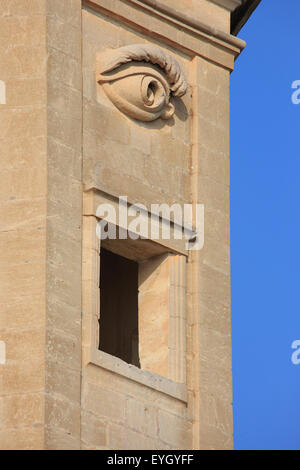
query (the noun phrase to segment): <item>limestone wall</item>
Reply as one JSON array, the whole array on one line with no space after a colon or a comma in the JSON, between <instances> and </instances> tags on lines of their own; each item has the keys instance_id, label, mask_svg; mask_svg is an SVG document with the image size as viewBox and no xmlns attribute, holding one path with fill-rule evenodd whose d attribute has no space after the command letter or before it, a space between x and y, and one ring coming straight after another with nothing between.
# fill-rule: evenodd
<instances>
[{"instance_id":1,"label":"limestone wall","mask_svg":"<svg viewBox=\"0 0 300 470\"><path fill-rule=\"evenodd\" d=\"M156 120L149 123L134 120L121 113L108 98L102 88L95 81L96 54L108 48L114 48L141 43L149 45L149 38L117 23L90 9L83 9L83 16L83 113L83 180L86 189L94 187L112 194L128 196L128 200L135 200L148 206L152 203L182 203L190 201L189 175L190 163L190 121L188 117L191 110L191 92L178 101L175 116L168 121ZM185 65L190 58L183 56L179 58ZM154 45L159 43L150 41Z\"/></svg>"},{"instance_id":2,"label":"limestone wall","mask_svg":"<svg viewBox=\"0 0 300 470\"><path fill-rule=\"evenodd\" d=\"M47 311L46 326L46 374L45 447L50 450L63 448L76 449L80 448L80 404L81 344L81 264L82 162L82 85L81 62L81 0L49 0L47 4L46 17L47 23L47 120L47 232L46 307Z\"/></svg>"},{"instance_id":3,"label":"limestone wall","mask_svg":"<svg viewBox=\"0 0 300 470\"><path fill-rule=\"evenodd\" d=\"M131 201L143 203L149 208L151 203L205 203L205 245L203 251L190 253L188 257L186 287L187 311L187 350L183 351L188 370L184 394L173 396L171 384L165 383L164 392L151 388L151 380L139 384L139 375L135 376L126 364L99 355L99 359L84 359L82 389L82 441L85 448L227 448L232 447L230 308L229 223L229 70L222 64L217 64L191 54L188 48L184 52L152 34L137 28L138 19L130 16L130 25L123 21L120 10L116 9L111 16L101 6L108 8L106 2L88 3L83 10L83 182L85 191L100 191L113 196L126 195ZM176 110L173 118L168 121L156 120L149 123L134 120L119 111L95 80L95 65L98 52L139 43L158 46L176 57L188 79L188 92L181 100L174 100ZM97 279L92 290L89 280L98 269L84 255L84 263L91 268L83 288L84 296L99 295ZM228 12L210 3L211 8L218 12L216 26L226 22ZM100 314L96 299L94 309L83 303L83 318ZM87 347L94 341L85 334L83 340ZM169 377L162 364L161 375ZM157 309L157 304L153 301L149 308ZM91 237L89 227L83 236ZM208 13L207 5L203 3L203 12ZM154 321L152 335L157 334Z\"/></svg>"},{"instance_id":4,"label":"limestone wall","mask_svg":"<svg viewBox=\"0 0 300 470\"><path fill-rule=\"evenodd\" d=\"M5 85L5 90L2 94L0 108L0 175L0 339L6 344L6 363L0 366L0 449L25 448L43 448L44 444L45 372L45 313L46 191L47 186L46 157L46 42L45 1L33 0L29 1L3 1L0 6L0 79Z\"/></svg>"},{"instance_id":5,"label":"limestone wall","mask_svg":"<svg viewBox=\"0 0 300 470\"><path fill-rule=\"evenodd\" d=\"M0 364L0 449L184 449L193 448L220 449L232 447L229 222L229 78L235 60L245 44L229 35L230 8L234 2L206 0L179 2L174 11L174 2L162 0L156 2L135 0L2 0L0 7L0 175L0 339L6 346L5 364ZM205 204L205 242L202 251L188 252L176 245L145 246L149 253L175 253L179 258L179 281L170 280L170 322L168 326L173 333L172 346L164 347L165 361L160 374L136 368L98 350L99 286L99 242L96 237L96 202L101 197L115 198L123 194L131 201L149 205L154 203ZM175 114L168 120L138 121L121 112L111 101L96 79L97 54L102 50L136 44L153 45L177 60L187 79L187 92L182 98L174 98ZM172 349L174 359L167 359L167 349Z\"/></svg>"},{"instance_id":6,"label":"limestone wall","mask_svg":"<svg viewBox=\"0 0 300 470\"><path fill-rule=\"evenodd\" d=\"M190 301L188 334L191 339L188 343L192 346L188 356L188 379L194 394L194 443L201 448L209 449L220 448L233 448L232 427L231 327L230 322L230 236L229 195L229 72L197 57L195 65L194 86L195 111L193 129L193 161L192 184L194 188L194 197L205 204L205 240L203 250L192 253L189 275L188 286L191 290Z\"/></svg>"},{"instance_id":7,"label":"limestone wall","mask_svg":"<svg viewBox=\"0 0 300 470\"><path fill-rule=\"evenodd\" d=\"M191 447L191 416L185 403L127 378L96 366L90 364L85 371L82 395L83 399L82 406L82 445L84 449L185 449Z\"/></svg>"}]
</instances>

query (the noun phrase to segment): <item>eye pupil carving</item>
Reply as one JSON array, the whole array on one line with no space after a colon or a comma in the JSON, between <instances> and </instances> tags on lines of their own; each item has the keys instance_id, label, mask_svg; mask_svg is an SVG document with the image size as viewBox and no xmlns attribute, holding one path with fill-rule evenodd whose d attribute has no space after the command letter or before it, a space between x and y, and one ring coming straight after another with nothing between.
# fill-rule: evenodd
<instances>
[{"instance_id":1,"label":"eye pupil carving","mask_svg":"<svg viewBox=\"0 0 300 470\"><path fill-rule=\"evenodd\" d=\"M154 81L151 81L148 86L147 95L148 101L152 104L154 101L155 91L156 93L157 88Z\"/></svg>"},{"instance_id":2,"label":"eye pupil carving","mask_svg":"<svg viewBox=\"0 0 300 470\"><path fill-rule=\"evenodd\" d=\"M148 76L143 76L141 84L141 93L142 99L146 107L151 107L156 110L157 109L164 105L165 102L168 101L167 95L167 91L166 89L167 85L164 87L162 83L158 80Z\"/></svg>"}]
</instances>

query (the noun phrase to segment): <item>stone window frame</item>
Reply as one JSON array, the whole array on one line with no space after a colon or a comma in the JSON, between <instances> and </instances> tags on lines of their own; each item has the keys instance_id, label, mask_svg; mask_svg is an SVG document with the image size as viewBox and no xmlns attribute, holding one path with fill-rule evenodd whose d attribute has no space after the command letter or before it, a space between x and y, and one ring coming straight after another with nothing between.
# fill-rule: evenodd
<instances>
[{"instance_id":1,"label":"stone window frame","mask_svg":"<svg viewBox=\"0 0 300 470\"><path fill-rule=\"evenodd\" d=\"M177 346L170 349L171 353L169 364L170 379L144 369L141 369L103 351L99 350L99 329L100 307L99 283L100 279L100 252L101 242L97 235L96 230L99 219L96 215L96 211L100 202L112 202L112 196L93 189L83 193L83 224L82 231L83 235L82 266L82 356L83 368L90 364L106 369L146 386L183 401L187 403L186 362L186 302L185 267L188 254L185 249L184 240L170 240L158 241L164 244L169 256L174 255L170 270L170 312L169 335ZM152 243L158 242L148 239Z\"/></svg>"}]
</instances>

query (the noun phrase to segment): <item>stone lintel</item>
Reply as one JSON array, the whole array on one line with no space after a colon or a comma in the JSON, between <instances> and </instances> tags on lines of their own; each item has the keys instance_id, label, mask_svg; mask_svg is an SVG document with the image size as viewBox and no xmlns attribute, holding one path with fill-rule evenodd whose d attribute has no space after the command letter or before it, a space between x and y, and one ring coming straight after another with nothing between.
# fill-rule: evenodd
<instances>
[{"instance_id":1,"label":"stone lintel","mask_svg":"<svg viewBox=\"0 0 300 470\"><path fill-rule=\"evenodd\" d=\"M162 224L166 223L170 225L170 239L158 238L160 239L151 239L151 211L148 207L148 211L144 215L148 225L149 238L139 241L143 243L144 248L143 248L145 257L147 257L167 252L183 255L187 258L189 253L186 247L187 241L184 237L184 232L193 234L193 230L191 226L185 226L175 221L171 214L169 219L159 218L159 222L160 234L162 230ZM97 211L100 204L111 204L118 215L119 203L117 197L109 193L106 193L93 188L93 189L84 192L83 197L83 215L97 217ZM182 239L176 239L175 232L182 232ZM134 202L127 200L128 207L136 205ZM134 241L131 241L131 244L134 249ZM130 245L127 249L131 249Z\"/></svg>"}]
</instances>

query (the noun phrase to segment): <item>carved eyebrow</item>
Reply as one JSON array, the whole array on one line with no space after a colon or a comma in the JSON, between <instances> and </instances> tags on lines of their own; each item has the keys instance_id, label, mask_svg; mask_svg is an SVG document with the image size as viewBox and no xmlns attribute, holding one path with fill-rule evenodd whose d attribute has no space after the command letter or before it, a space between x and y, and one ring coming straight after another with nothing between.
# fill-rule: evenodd
<instances>
[{"instance_id":1,"label":"carved eyebrow","mask_svg":"<svg viewBox=\"0 0 300 470\"><path fill-rule=\"evenodd\" d=\"M153 45L147 44L133 44L135 45L124 46L120 48L106 50L98 56L98 60L99 72L102 74L109 72L124 64L134 61L143 61L152 63L154 65L158 65L165 73L170 86L170 88L174 96L183 96L187 90L187 82L183 72L178 62L172 55Z\"/></svg>"}]
</instances>

